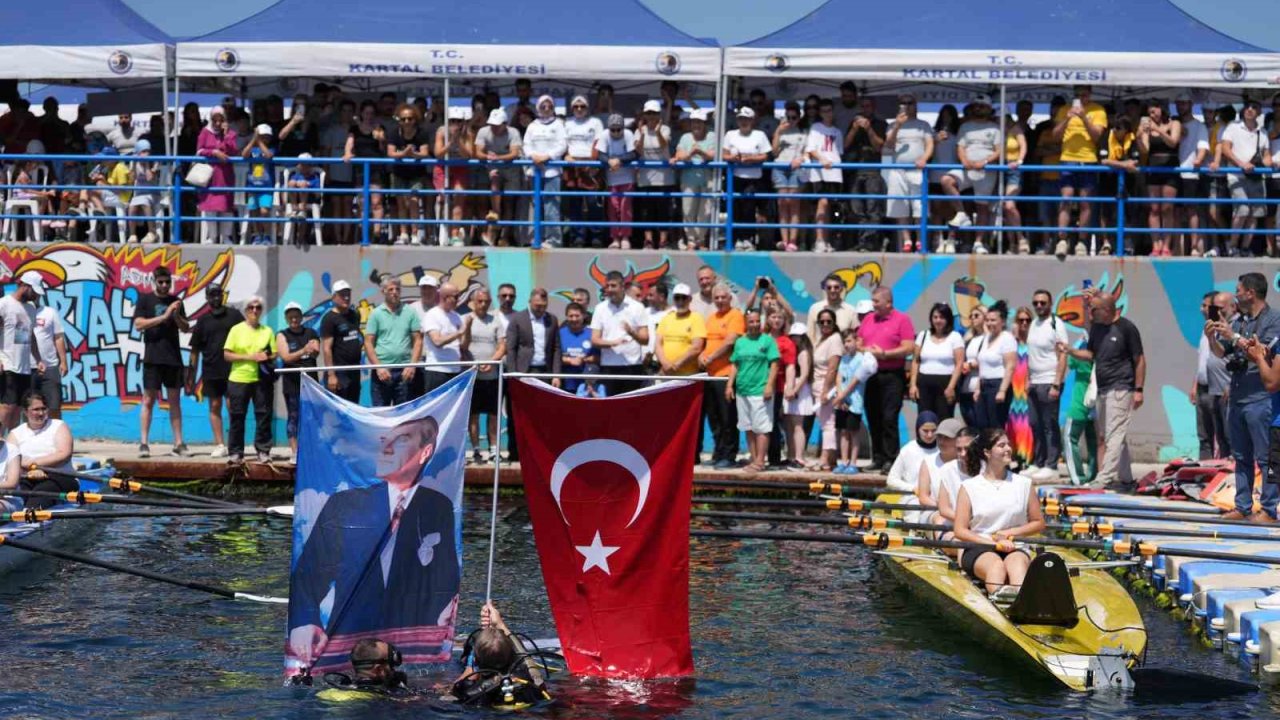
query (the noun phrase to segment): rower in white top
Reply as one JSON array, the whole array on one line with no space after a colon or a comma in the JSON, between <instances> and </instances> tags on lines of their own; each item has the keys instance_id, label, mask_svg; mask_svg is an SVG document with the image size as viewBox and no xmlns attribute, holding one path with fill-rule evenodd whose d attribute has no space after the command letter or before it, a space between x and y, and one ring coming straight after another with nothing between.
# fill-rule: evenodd
<instances>
[{"instance_id":1,"label":"rower in white top","mask_svg":"<svg viewBox=\"0 0 1280 720\"><path fill-rule=\"evenodd\" d=\"M974 429L966 427L958 418L947 418L940 423L936 431L938 453L922 461L919 473L916 495L921 506L935 506L936 510L924 510L920 512L918 521L924 523L939 523L954 524L956 499L962 482L968 477L961 468L962 455L977 433ZM952 539L953 534L950 530L939 534L940 539Z\"/></svg>"},{"instance_id":2,"label":"rower in white top","mask_svg":"<svg viewBox=\"0 0 1280 720\"><path fill-rule=\"evenodd\" d=\"M967 572L985 583L988 593L997 598L1013 598L1021 587L1030 563L1030 555L1013 544L1014 538L1038 534L1045 528L1045 522L1030 479L1011 472L1012 449L1006 434L1000 430L990 429L982 432L970 445L963 456L965 473L973 476L964 481L957 496L954 530L956 540L974 543L996 543L993 549L964 550L960 563Z\"/></svg>"},{"instance_id":3,"label":"rower in white top","mask_svg":"<svg viewBox=\"0 0 1280 720\"><path fill-rule=\"evenodd\" d=\"M20 459L21 467L27 470L27 476L22 485L23 489L44 492L64 493L79 490L79 482L70 474L73 470L72 457L74 450L74 441L69 427L62 420L49 418L49 406L43 395L33 390L26 393L22 400L22 407L28 421L11 430L5 442L8 451L16 454ZM38 509L56 504L58 499L33 497L25 503L26 507ZM46 470L60 471L46 474Z\"/></svg>"}]
</instances>

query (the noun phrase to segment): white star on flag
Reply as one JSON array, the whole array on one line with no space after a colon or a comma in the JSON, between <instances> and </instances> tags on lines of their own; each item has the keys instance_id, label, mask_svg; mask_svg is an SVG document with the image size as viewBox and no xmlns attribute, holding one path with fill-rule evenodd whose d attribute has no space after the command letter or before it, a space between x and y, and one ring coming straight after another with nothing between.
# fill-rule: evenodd
<instances>
[{"instance_id":1,"label":"white star on flag","mask_svg":"<svg viewBox=\"0 0 1280 720\"><path fill-rule=\"evenodd\" d=\"M602 544L599 531L597 531L590 546L575 546L576 550L585 557L582 569L584 573L594 567L600 568L607 574L611 574L607 559L611 555L619 550L619 546L607 546Z\"/></svg>"}]
</instances>

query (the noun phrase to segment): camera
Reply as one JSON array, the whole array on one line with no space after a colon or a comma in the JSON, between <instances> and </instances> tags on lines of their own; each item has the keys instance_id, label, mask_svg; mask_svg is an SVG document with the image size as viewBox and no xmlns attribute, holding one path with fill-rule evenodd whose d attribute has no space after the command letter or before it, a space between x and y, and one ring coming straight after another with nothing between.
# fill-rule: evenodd
<instances>
[{"instance_id":1,"label":"camera","mask_svg":"<svg viewBox=\"0 0 1280 720\"><path fill-rule=\"evenodd\" d=\"M1239 373L1248 371L1250 363L1246 354L1242 351L1236 349L1226 356L1224 365L1226 370L1231 373Z\"/></svg>"}]
</instances>

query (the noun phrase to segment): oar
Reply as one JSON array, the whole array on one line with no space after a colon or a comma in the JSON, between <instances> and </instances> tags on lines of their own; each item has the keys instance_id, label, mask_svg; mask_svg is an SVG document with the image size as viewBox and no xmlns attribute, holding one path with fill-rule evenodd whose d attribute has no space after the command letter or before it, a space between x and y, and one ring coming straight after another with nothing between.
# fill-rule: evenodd
<instances>
[{"instance_id":1,"label":"oar","mask_svg":"<svg viewBox=\"0 0 1280 720\"><path fill-rule=\"evenodd\" d=\"M1193 514L1189 515L1163 511L1138 512L1126 510L1115 510L1089 509L1064 505L1053 506L1053 510L1045 509L1045 517L1071 518L1089 516L1157 521L1181 522L1216 525L1226 525L1258 527L1258 524L1247 520L1232 520L1211 516Z\"/></svg>"},{"instance_id":2,"label":"oar","mask_svg":"<svg viewBox=\"0 0 1280 720\"><path fill-rule=\"evenodd\" d=\"M184 580L137 568L129 567L99 559L35 545L0 534L0 545L8 546L34 553L89 565L100 568L208 593L232 599L275 604L287 604L287 598L249 594L193 581Z\"/></svg>"},{"instance_id":3,"label":"oar","mask_svg":"<svg viewBox=\"0 0 1280 720\"><path fill-rule=\"evenodd\" d=\"M1070 498L1057 498L1047 497L1042 500L1043 506L1056 505L1062 505L1088 508L1125 509L1137 510L1149 508L1148 506L1123 506L1104 502L1084 500L1077 500L1074 496ZM1152 511L1167 512L1175 512L1187 514L1221 515L1224 511L1216 507L1207 506L1200 508L1189 508L1185 507L1169 508L1164 510L1154 507L1150 507Z\"/></svg>"},{"instance_id":4,"label":"oar","mask_svg":"<svg viewBox=\"0 0 1280 720\"><path fill-rule=\"evenodd\" d=\"M80 491L72 492L62 492L23 490L4 491L3 495L22 497L45 498L55 498L67 503L97 504L102 503L190 509L206 509L210 506L172 500L164 500L141 498L124 495L105 494Z\"/></svg>"},{"instance_id":5,"label":"oar","mask_svg":"<svg viewBox=\"0 0 1280 720\"><path fill-rule=\"evenodd\" d=\"M230 515L260 515L270 517L293 517L293 506L272 506L274 507L196 508L182 508L130 511L100 510L40 510L30 509L0 514L0 521L9 521L23 523L31 523L52 520L107 519L157 517L215 516Z\"/></svg>"},{"instance_id":6,"label":"oar","mask_svg":"<svg viewBox=\"0 0 1280 720\"><path fill-rule=\"evenodd\" d=\"M690 537L743 539L759 539L789 541L806 541L860 545L876 549L886 549L908 547L920 547L940 549L993 549L995 544L972 543L949 540L939 540L899 534L871 533L824 534L810 533L769 532L734 530L690 530Z\"/></svg>"},{"instance_id":7,"label":"oar","mask_svg":"<svg viewBox=\"0 0 1280 720\"><path fill-rule=\"evenodd\" d=\"M868 501L846 498L813 499L767 498L719 497L696 496L692 498L692 504L731 505L756 505L780 507L806 508L836 510L845 510L850 508L853 503L863 508ZM931 509L921 506L908 506L912 509Z\"/></svg>"},{"instance_id":8,"label":"oar","mask_svg":"<svg viewBox=\"0 0 1280 720\"><path fill-rule=\"evenodd\" d=\"M716 511L708 510L691 510L691 516L695 517L778 522L792 522L800 524L833 525L848 527L858 530L876 530L890 528L925 531L944 531L952 529L949 525L922 523L915 523L892 519L856 514L851 514L844 517L818 516L803 516L784 514Z\"/></svg>"},{"instance_id":9,"label":"oar","mask_svg":"<svg viewBox=\"0 0 1280 720\"><path fill-rule=\"evenodd\" d=\"M1124 525L1115 525L1108 523L1086 522L1076 522L1068 524L1051 523L1046 525L1046 529L1069 532L1078 535L1109 536L1119 533L1129 535L1172 536L1233 540L1280 541L1280 534L1262 533L1250 533L1210 530L1201 530Z\"/></svg>"},{"instance_id":10,"label":"oar","mask_svg":"<svg viewBox=\"0 0 1280 720\"><path fill-rule=\"evenodd\" d=\"M832 501L843 501L844 508L853 511L878 510L934 510L938 509L936 505L926 505L914 503L892 503L843 498L838 496L820 495L821 499Z\"/></svg>"},{"instance_id":11,"label":"oar","mask_svg":"<svg viewBox=\"0 0 1280 720\"><path fill-rule=\"evenodd\" d=\"M758 481L746 479L742 480L699 479L695 478L693 482L695 486L729 488L784 490L805 491L815 494L822 493L837 495L848 493L871 495L878 495L886 490L882 487L851 486L840 483L816 481L810 482Z\"/></svg>"},{"instance_id":12,"label":"oar","mask_svg":"<svg viewBox=\"0 0 1280 720\"><path fill-rule=\"evenodd\" d=\"M114 489L130 492L142 492L189 501L205 505L212 505L228 507L239 507L239 504L231 502L168 489L155 487L138 482L119 478L105 478L92 474L68 471L54 468L31 466L29 470L39 469L48 474L78 479L104 484Z\"/></svg>"}]
</instances>

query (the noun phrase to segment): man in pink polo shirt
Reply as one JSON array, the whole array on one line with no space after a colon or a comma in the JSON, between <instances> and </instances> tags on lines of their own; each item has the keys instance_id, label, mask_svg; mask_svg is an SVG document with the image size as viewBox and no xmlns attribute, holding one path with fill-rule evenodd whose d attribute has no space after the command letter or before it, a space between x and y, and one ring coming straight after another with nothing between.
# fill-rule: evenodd
<instances>
[{"instance_id":1,"label":"man in pink polo shirt","mask_svg":"<svg viewBox=\"0 0 1280 720\"><path fill-rule=\"evenodd\" d=\"M878 361L878 372L867 381L865 392L865 404L868 423L868 433L872 447L872 464L868 471L888 470L896 459L900 446L898 423L906 388L906 359L913 352L914 328L909 316L893 308L893 296L890 288L881 285L872 292L872 312L862 320L857 332L865 347Z\"/></svg>"}]
</instances>

